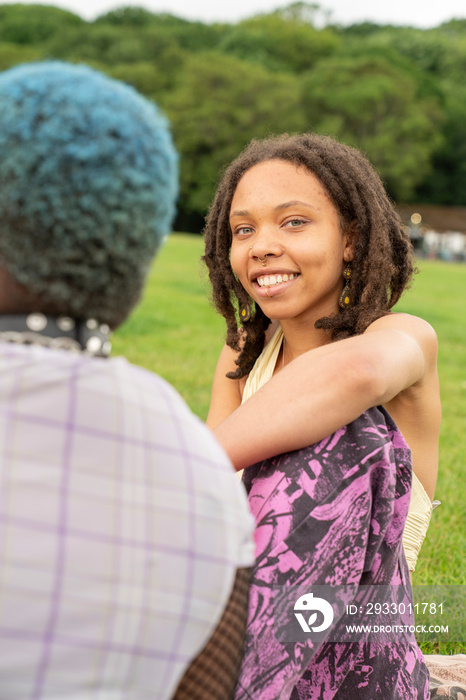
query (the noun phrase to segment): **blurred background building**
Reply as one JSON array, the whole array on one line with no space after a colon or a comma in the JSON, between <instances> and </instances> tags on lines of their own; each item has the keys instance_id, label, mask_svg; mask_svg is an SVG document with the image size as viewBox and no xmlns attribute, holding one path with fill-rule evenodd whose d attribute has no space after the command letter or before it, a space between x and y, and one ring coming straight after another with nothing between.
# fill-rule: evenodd
<instances>
[{"instance_id":1,"label":"blurred background building","mask_svg":"<svg viewBox=\"0 0 466 700\"><path fill-rule=\"evenodd\" d=\"M411 237L417 256L431 259L440 259L453 262L466 262L466 207L447 207L428 204L420 205L402 205L397 208L403 222L409 229Z\"/></svg>"}]
</instances>

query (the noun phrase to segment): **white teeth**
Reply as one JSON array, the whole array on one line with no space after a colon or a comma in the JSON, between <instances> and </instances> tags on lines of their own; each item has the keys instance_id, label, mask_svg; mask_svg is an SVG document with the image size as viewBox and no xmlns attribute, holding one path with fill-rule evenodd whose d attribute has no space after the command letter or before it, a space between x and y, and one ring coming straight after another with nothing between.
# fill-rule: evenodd
<instances>
[{"instance_id":1,"label":"white teeth","mask_svg":"<svg viewBox=\"0 0 466 700\"><path fill-rule=\"evenodd\" d=\"M257 278L256 281L261 287L268 287L273 286L280 283L289 281L293 279L298 276L297 273L287 274L286 273L282 275L280 274L275 275L271 275Z\"/></svg>"}]
</instances>

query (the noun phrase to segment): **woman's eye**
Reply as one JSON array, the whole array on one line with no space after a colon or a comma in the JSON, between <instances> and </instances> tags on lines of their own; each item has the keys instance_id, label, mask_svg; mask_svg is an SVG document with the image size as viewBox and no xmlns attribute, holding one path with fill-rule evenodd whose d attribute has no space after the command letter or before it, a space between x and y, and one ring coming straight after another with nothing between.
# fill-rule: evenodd
<instances>
[{"instance_id":1,"label":"woman's eye","mask_svg":"<svg viewBox=\"0 0 466 700\"><path fill-rule=\"evenodd\" d=\"M244 226L242 227L238 227L234 230L234 234L238 235L247 235L249 234L254 230L250 227Z\"/></svg>"},{"instance_id":2,"label":"woman's eye","mask_svg":"<svg viewBox=\"0 0 466 700\"><path fill-rule=\"evenodd\" d=\"M294 219L288 220L285 225L289 225L291 227L298 227L306 223L307 220L303 219L296 218Z\"/></svg>"}]
</instances>

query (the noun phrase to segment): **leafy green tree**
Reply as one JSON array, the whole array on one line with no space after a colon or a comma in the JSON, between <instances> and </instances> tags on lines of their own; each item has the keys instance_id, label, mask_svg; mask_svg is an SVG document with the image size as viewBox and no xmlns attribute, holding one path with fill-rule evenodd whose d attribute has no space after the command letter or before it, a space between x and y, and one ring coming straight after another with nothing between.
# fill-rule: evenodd
<instances>
[{"instance_id":1,"label":"leafy green tree","mask_svg":"<svg viewBox=\"0 0 466 700\"><path fill-rule=\"evenodd\" d=\"M345 43L352 39L365 40L373 35L377 35L387 27L368 21L348 25L332 24L332 29L340 34Z\"/></svg>"},{"instance_id":2,"label":"leafy green tree","mask_svg":"<svg viewBox=\"0 0 466 700\"><path fill-rule=\"evenodd\" d=\"M121 63L111 66L105 66L104 71L113 78L120 80L130 85L150 99L159 102L163 99L164 93L172 89L173 83L180 68L183 64L184 56L180 55L176 61L172 61L170 66L166 66L161 62L151 62L147 61L143 62Z\"/></svg>"},{"instance_id":3,"label":"leafy green tree","mask_svg":"<svg viewBox=\"0 0 466 700\"><path fill-rule=\"evenodd\" d=\"M207 52L193 56L182 72L172 90L162 96L162 105L171 120L176 144L181 154L181 191L179 207L180 215L178 226L187 230L199 230L202 225L200 215L205 213L212 198L220 169L232 160L251 138L264 136L271 133L302 131L306 125L300 102L298 78L286 74L273 75L260 66L253 66L238 59L213 52Z\"/></svg>"},{"instance_id":4,"label":"leafy green tree","mask_svg":"<svg viewBox=\"0 0 466 700\"><path fill-rule=\"evenodd\" d=\"M135 6L123 6L102 15L95 19L94 24L109 24L121 27L132 27L141 28L157 22L157 15L144 8Z\"/></svg>"},{"instance_id":5,"label":"leafy green tree","mask_svg":"<svg viewBox=\"0 0 466 700\"><path fill-rule=\"evenodd\" d=\"M420 70L430 73L439 73L445 58L445 54L451 50L446 36L436 30L424 30L408 27L379 27L377 31L368 36L364 47L360 46L359 51L371 50L384 52L389 48L408 60Z\"/></svg>"},{"instance_id":6,"label":"leafy green tree","mask_svg":"<svg viewBox=\"0 0 466 700\"><path fill-rule=\"evenodd\" d=\"M366 152L372 163L377 167L389 190L394 197L405 201L412 197L415 189L430 173L432 156L443 140L439 130L443 117L439 102L434 95L422 96L422 81L416 83L416 71L414 67L409 72L405 66L395 65L382 57L370 54L366 56L341 56L321 61L316 69L302 79L303 101L309 125L313 130L331 135Z\"/></svg>"},{"instance_id":7,"label":"leafy green tree","mask_svg":"<svg viewBox=\"0 0 466 700\"><path fill-rule=\"evenodd\" d=\"M152 62L162 70L170 68L171 71L181 66L183 53L176 42L155 26L150 26L141 30L103 23L87 25L83 27L68 29L52 39L47 45L48 52L50 56L67 60L77 60L89 62L97 62L111 66L145 62Z\"/></svg>"},{"instance_id":8,"label":"leafy green tree","mask_svg":"<svg viewBox=\"0 0 466 700\"><path fill-rule=\"evenodd\" d=\"M110 26L95 26L87 24L81 27L70 27L65 29L58 35L53 37L47 44L48 52L51 57L73 61L97 62L106 63L108 52L131 35L118 27Z\"/></svg>"},{"instance_id":9,"label":"leafy green tree","mask_svg":"<svg viewBox=\"0 0 466 700\"><path fill-rule=\"evenodd\" d=\"M13 5L0 5L0 40L2 41L24 45L32 45L44 42L68 27L74 27L85 24L84 20L72 13L55 7L47 6L13 4Z\"/></svg>"},{"instance_id":10,"label":"leafy green tree","mask_svg":"<svg viewBox=\"0 0 466 700\"><path fill-rule=\"evenodd\" d=\"M171 23L166 22L158 25L163 32L169 37L177 42L182 49L192 52L202 52L217 47L219 43L228 29L228 25L216 24L209 25L199 22L185 22L181 23Z\"/></svg>"},{"instance_id":11,"label":"leafy green tree","mask_svg":"<svg viewBox=\"0 0 466 700\"><path fill-rule=\"evenodd\" d=\"M233 158L251 138L286 131L317 130L364 149L379 170L393 196L404 201L414 198L445 204L466 204L466 87L466 19L456 19L430 30L362 23L346 27L331 25L329 13L318 4L299 0L268 14L260 15L234 25L206 24L132 6L112 10L90 23L69 12L51 6L31 5L0 5L0 71L22 62L52 58L84 62L128 83L161 105L170 117L181 156L182 187L179 226L198 231L214 189L219 169Z\"/></svg>"},{"instance_id":12,"label":"leafy green tree","mask_svg":"<svg viewBox=\"0 0 466 700\"><path fill-rule=\"evenodd\" d=\"M447 205L466 205L466 86L452 81L443 85L445 100L445 110L446 118L443 130L443 141L433 156L433 166L431 172L419 185L416 192L416 200Z\"/></svg>"},{"instance_id":13,"label":"leafy green tree","mask_svg":"<svg viewBox=\"0 0 466 700\"><path fill-rule=\"evenodd\" d=\"M323 25L329 25L332 11L323 7L318 3L313 2L311 3L299 0L276 10L272 14L279 16L283 19L297 21L314 26Z\"/></svg>"},{"instance_id":14,"label":"leafy green tree","mask_svg":"<svg viewBox=\"0 0 466 700\"><path fill-rule=\"evenodd\" d=\"M23 63L40 60L45 57L41 48L36 46L26 46L2 42L0 45L0 71L6 70L18 64Z\"/></svg>"},{"instance_id":15,"label":"leafy green tree","mask_svg":"<svg viewBox=\"0 0 466 700\"><path fill-rule=\"evenodd\" d=\"M333 53L340 46L340 38L330 29L318 30L306 22L296 18L286 19L276 13L265 15L260 15L233 26L220 43L219 49L230 55L236 56L244 60L262 64L270 69L283 70L299 73L308 69L315 65L317 61Z\"/></svg>"},{"instance_id":16,"label":"leafy green tree","mask_svg":"<svg viewBox=\"0 0 466 700\"><path fill-rule=\"evenodd\" d=\"M463 85L466 72L466 33L462 36L451 40L448 51L445 51L439 70L439 75L446 81L454 82L459 85Z\"/></svg>"},{"instance_id":17,"label":"leafy green tree","mask_svg":"<svg viewBox=\"0 0 466 700\"><path fill-rule=\"evenodd\" d=\"M212 25L196 21L192 21L167 13L152 13L142 8L134 7L122 7L99 17L93 23L99 25L105 24L128 29L138 29L151 28L159 31L159 36L163 35L166 39L175 43L184 50L196 52L215 47L223 36L227 28L227 25L212 24Z\"/></svg>"},{"instance_id":18,"label":"leafy green tree","mask_svg":"<svg viewBox=\"0 0 466 700\"><path fill-rule=\"evenodd\" d=\"M408 27L401 27L381 26L364 24L351 26L343 30L345 49L351 46L355 46L355 51L360 55L370 51L375 52L380 51L385 55L388 49L399 56L408 59L418 70L447 79L457 79L462 80L466 69L466 21L455 20L435 29L424 30Z\"/></svg>"}]
</instances>

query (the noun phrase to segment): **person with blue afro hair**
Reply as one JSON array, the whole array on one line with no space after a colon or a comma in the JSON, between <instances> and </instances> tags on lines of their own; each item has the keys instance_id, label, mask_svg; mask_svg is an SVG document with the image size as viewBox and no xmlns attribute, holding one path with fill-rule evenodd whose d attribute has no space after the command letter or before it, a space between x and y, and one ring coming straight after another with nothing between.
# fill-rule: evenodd
<instances>
[{"instance_id":1,"label":"person with blue afro hair","mask_svg":"<svg viewBox=\"0 0 466 700\"><path fill-rule=\"evenodd\" d=\"M55 61L20 66L0 74L0 571L0 695L11 700L94 700L105 697L114 700L231 700L243 653L251 566L254 560L253 523L244 491L227 456L206 426L193 415L177 392L159 376L111 354L110 332L124 321L139 298L154 255L171 228L177 193L177 157L167 121L154 105L127 86L88 68Z\"/></svg>"},{"instance_id":2,"label":"person with blue afro hair","mask_svg":"<svg viewBox=\"0 0 466 700\"><path fill-rule=\"evenodd\" d=\"M114 328L123 321L138 299L153 256L168 233L174 216L177 191L177 157L166 120L155 107L129 86L110 79L86 66L75 66L55 61L20 66L0 74L0 264L34 300L35 311L40 297L43 312L83 318L91 317Z\"/></svg>"}]
</instances>

